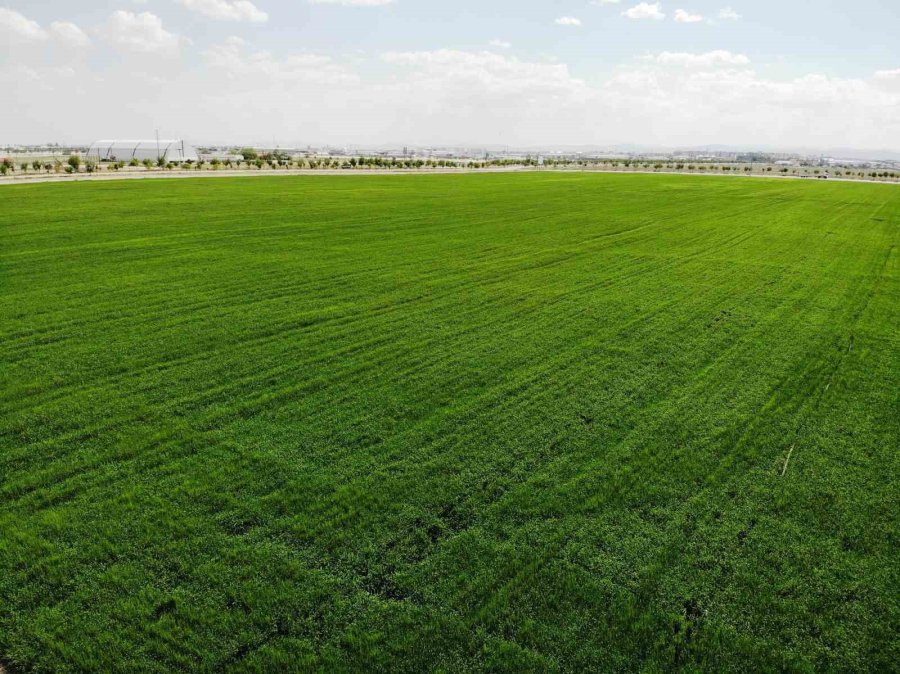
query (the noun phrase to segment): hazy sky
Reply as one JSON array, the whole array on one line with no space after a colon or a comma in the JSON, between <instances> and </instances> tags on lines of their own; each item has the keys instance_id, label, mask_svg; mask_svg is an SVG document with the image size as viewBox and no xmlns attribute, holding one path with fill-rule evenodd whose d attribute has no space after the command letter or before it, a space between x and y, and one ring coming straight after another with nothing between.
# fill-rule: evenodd
<instances>
[{"instance_id":1,"label":"hazy sky","mask_svg":"<svg viewBox=\"0 0 900 674\"><path fill-rule=\"evenodd\" d=\"M684 0L653 2L613 0L0 0L0 142L89 142L96 138L169 136L204 142L379 144L498 144L525 145L638 143L675 146L719 144L900 149L900 0Z\"/></svg>"}]
</instances>

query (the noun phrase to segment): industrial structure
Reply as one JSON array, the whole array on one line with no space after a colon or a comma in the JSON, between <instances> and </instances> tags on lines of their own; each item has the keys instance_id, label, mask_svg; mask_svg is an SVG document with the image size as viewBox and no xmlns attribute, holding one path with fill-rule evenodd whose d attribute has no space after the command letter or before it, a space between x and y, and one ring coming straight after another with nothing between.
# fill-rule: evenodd
<instances>
[{"instance_id":1,"label":"industrial structure","mask_svg":"<svg viewBox=\"0 0 900 674\"><path fill-rule=\"evenodd\" d=\"M128 162L133 159L141 161L148 159L155 162L161 158L168 162L182 162L191 161L195 162L200 158L197 150L191 145L182 140L105 140L97 141L90 146L87 154L87 158L102 161L123 161Z\"/></svg>"}]
</instances>

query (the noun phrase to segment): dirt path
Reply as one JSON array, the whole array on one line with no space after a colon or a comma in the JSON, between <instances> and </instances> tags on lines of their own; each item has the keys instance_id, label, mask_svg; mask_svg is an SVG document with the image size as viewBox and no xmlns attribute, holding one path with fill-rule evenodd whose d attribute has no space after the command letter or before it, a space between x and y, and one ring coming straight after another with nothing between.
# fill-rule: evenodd
<instances>
[{"instance_id":1,"label":"dirt path","mask_svg":"<svg viewBox=\"0 0 900 674\"><path fill-rule=\"evenodd\" d=\"M486 169L414 169L404 170L382 169L369 170L349 169L314 169L240 170L182 170L150 171L142 170L113 172L68 174L20 174L0 178L0 185L55 182L119 180L141 179L194 178L294 176L311 175L416 175L470 173L511 172L528 170L523 167L503 167Z\"/></svg>"}]
</instances>

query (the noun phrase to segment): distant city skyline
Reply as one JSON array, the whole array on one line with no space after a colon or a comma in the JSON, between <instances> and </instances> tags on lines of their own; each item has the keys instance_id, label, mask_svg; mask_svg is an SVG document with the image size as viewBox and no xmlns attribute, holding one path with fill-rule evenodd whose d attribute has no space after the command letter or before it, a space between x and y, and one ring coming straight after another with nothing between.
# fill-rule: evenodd
<instances>
[{"instance_id":1,"label":"distant city skyline","mask_svg":"<svg viewBox=\"0 0 900 674\"><path fill-rule=\"evenodd\" d=\"M769 0L700 0L641 2L633 0L457 1L417 0L95 0L0 0L0 88L7 103L0 108L0 143L87 142L102 137L149 137L158 128L163 136L190 138L194 143L251 143L361 145L623 145L682 147L717 145L769 148L852 148L900 151L900 15L896 3L883 0L796 2Z\"/></svg>"}]
</instances>

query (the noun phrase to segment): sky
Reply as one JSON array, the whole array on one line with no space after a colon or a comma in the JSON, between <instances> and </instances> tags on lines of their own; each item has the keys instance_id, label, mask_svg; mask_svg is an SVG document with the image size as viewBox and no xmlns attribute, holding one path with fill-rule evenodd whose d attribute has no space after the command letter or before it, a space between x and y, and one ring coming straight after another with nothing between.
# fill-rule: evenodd
<instances>
[{"instance_id":1,"label":"sky","mask_svg":"<svg viewBox=\"0 0 900 674\"><path fill-rule=\"evenodd\" d=\"M834 147L900 151L900 2L885 0L519 0L0 0L0 144L48 142L87 143L100 138L152 138L155 133L200 144L321 145L506 145L524 147L641 145L675 147L726 145L765 149Z\"/></svg>"}]
</instances>

